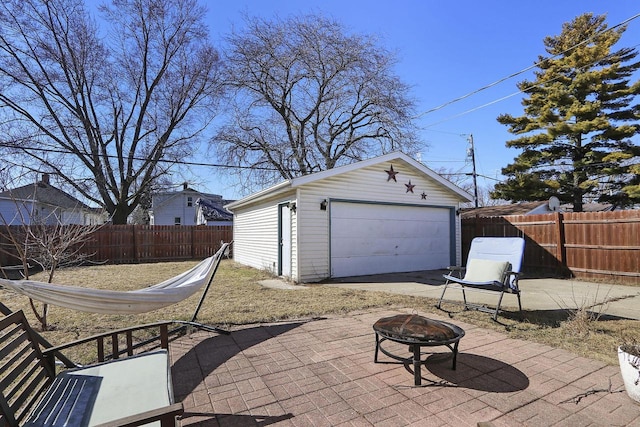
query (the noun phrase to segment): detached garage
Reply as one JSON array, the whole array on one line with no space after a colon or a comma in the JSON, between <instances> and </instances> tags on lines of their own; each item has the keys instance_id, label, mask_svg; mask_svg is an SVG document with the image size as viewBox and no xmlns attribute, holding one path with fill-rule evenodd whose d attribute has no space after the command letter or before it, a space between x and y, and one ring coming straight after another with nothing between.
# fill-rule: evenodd
<instances>
[{"instance_id":1,"label":"detached garage","mask_svg":"<svg viewBox=\"0 0 640 427\"><path fill-rule=\"evenodd\" d=\"M334 169L289 180L275 186L232 203L225 207L234 213L234 259L241 264L267 270L297 282L316 282L327 278L436 269L460 263L460 220L457 214L460 204L472 200L469 194L403 153L396 152Z\"/></svg>"}]
</instances>

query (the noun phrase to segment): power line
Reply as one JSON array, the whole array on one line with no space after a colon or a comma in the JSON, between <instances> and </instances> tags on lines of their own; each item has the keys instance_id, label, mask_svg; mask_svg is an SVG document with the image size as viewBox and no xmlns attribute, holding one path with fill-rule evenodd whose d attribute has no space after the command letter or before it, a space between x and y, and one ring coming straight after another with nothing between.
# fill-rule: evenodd
<instances>
[{"instance_id":1,"label":"power line","mask_svg":"<svg viewBox=\"0 0 640 427\"><path fill-rule=\"evenodd\" d=\"M250 166L234 165L229 165L212 163L196 162L159 159L156 163L168 163L189 166L211 167L231 169L250 169L255 170L278 171L275 167ZM79 154L68 150L55 149L51 148L33 147L26 148L20 147L21 150L26 151L32 150L47 153L75 155ZM113 155L105 154L100 157L111 159L119 159L119 156ZM147 158L133 156L130 160L141 161L147 161ZM9 148L16 148L15 146L5 143L0 143L0 147ZM78 153L87 157L91 154L87 152L80 152Z\"/></svg>"},{"instance_id":2,"label":"power line","mask_svg":"<svg viewBox=\"0 0 640 427\"><path fill-rule=\"evenodd\" d=\"M544 61L563 55L571 50L589 42L589 41L598 36L628 23L640 17L640 12L618 24L608 28L580 42L558 54L552 56L542 61L537 62L526 68L511 74L496 81L459 97L453 99L421 113L412 118L416 119L421 117L444 108L445 107L465 99L485 90L495 86L503 82L526 72L539 66ZM513 96L512 94L507 97ZM490 103L485 105L490 105Z\"/></svg>"},{"instance_id":3,"label":"power line","mask_svg":"<svg viewBox=\"0 0 640 427\"><path fill-rule=\"evenodd\" d=\"M526 90L533 88L538 85L534 85L521 90L502 97L481 105L462 112L430 124L424 127L426 128L437 125L442 123L465 115L497 103L522 93ZM551 82L548 81L544 83Z\"/></svg>"},{"instance_id":4,"label":"power line","mask_svg":"<svg viewBox=\"0 0 640 427\"><path fill-rule=\"evenodd\" d=\"M439 175L444 176L471 176L471 174L469 173L460 172L456 173L448 173L442 172L444 173L438 173ZM480 177L498 182L502 182L504 180L500 179L497 179L497 178L477 173L476 176Z\"/></svg>"},{"instance_id":5,"label":"power line","mask_svg":"<svg viewBox=\"0 0 640 427\"><path fill-rule=\"evenodd\" d=\"M510 94L491 101L481 105L462 112L430 124L424 127L425 129L462 116L500 102L507 99L517 95L525 92L529 90L552 82L561 78L563 76L557 76L557 77L547 80L536 83L517 91ZM604 59L610 58L616 55L612 53L603 58L597 58L588 65L592 65ZM631 47L632 50L640 46L640 43Z\"/></svg>"}]
</instances>

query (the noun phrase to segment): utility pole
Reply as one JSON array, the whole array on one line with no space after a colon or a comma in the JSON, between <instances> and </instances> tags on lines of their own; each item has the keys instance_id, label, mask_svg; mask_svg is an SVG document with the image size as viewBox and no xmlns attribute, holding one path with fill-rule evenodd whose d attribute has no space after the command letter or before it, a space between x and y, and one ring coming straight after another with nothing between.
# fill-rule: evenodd
<instances>
[{"instance_id":1,"label":"utility pole","mask_svg":"<svg viewBox=\"0 0 640 427\"><path fill-rule=\"evenodd\" d=\"M470 134L468 140L470 144L468 155L470 155L472 162L472 172L474 192L475 208L479 207L478 197L477 178L476 168L475 155L474 142L472 133Z\"/></svg>"}]
</instances>

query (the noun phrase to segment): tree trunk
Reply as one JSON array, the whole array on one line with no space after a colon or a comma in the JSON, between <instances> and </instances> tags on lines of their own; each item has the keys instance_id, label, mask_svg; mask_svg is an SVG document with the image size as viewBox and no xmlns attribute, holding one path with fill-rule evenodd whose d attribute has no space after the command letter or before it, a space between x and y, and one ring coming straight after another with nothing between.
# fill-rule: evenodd
<instances>
[{"instance_id":1,"label":"tree trunk","mask_svg":"<svg viewBox=\"0 0 640 427\"><path fill-rule=\"evenodd\" d=\"M129 214L128 209L125 208L120 206L117 206L111 217L111 220L113 224L127 224L128 216Z\"/></svg>"}]
</instances>

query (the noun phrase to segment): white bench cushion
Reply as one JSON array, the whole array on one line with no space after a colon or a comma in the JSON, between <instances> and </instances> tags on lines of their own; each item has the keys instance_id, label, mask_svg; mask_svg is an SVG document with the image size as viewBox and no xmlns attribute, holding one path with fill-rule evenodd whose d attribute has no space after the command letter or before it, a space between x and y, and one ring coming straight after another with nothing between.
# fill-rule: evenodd
<instances>
[{"instance_id":1,"label":"white bench cushion","mask_svg":"<svg viewBox=\"0 0 640 427\"><path fill-rule=\"evenodd\" d=\"M89 422L89 426L106 422L147 411L164 407L173 403L168 356L166 349L116 360L82 369L67 372L68 375L85 375L102 377L102 379Z\"/></svg>"}]
</instances>

